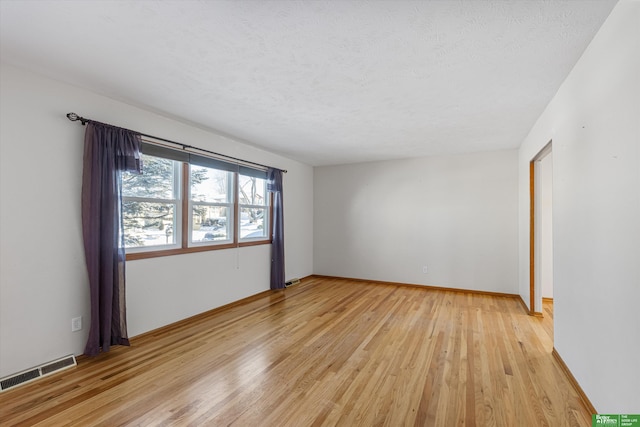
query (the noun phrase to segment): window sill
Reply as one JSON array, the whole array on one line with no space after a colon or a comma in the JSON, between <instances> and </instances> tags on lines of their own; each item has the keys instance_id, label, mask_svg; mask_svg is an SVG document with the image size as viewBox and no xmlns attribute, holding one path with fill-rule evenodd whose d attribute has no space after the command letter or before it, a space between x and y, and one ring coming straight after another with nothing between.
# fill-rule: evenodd
<instances>
[{"instance_id":1,"label":"window sill","mask_svg":"<svg viewBox=\"0 0 640 427\"><path fill-rule=\"evenodd\" d=\"M219 250L261 245L272 244L271 240L262 240L258 241L252 241L206 246L199 246L152 251L129 253L126 254L126 260L129 261L152 258L179 255L193 253Z\"/></svg>"}]
</instances>

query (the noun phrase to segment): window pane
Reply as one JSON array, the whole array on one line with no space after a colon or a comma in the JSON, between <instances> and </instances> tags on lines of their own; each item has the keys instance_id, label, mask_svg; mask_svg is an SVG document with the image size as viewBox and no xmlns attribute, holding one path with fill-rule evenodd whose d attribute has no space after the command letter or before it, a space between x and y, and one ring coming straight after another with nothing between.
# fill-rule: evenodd
<instances>
[{"instance_id":1,"label":"window pane","mask_svg":"<svg viewBox=\"0 0 640 427\"><path fill-rule=\"evenodd\" d=\"M125 201L123 204L123 219L125 238L125 247L130 248L163 245L169 245L177 243L174 231L176 227L175 219L176 205L172 203L155 203L147 202Z\"/></svg>"},{"instance_id":2,"label":"window pane","mask_svg":"<svg viewBox=\"0 0 640 427\"><path fill-rule=\"evenodd\" d=\"M195 202L224 203L232 202L230 187L232 182L233 173L204 167L191 165L190 171L191 187L191 199Z\"/></svg>"},{"instance_id":3,"label":"window pane","mask_svg":"<svg viewBox=\"0 0 640 427\"><path fill-rule=\"evenodd\" d=\"M231 209L227 207L199 205L193 205L192 216L192 227L191 242L221 241L231 240L231 226L232 220L231 213Z\"/></svg>"},{"instance_id":4,"label":"window pane","mask_svg":"<svg viewBox=\"0 0 640 427\"><path fill-rule=\"evenodd\" d=\"M261 208L240 208L240 239L251 238L267 238L268 228L264 226L267 209Z\"/></svg>"},{"instance_id":5,"label":"window pane","mask_svg":"<svg viewBox=\"0 0 640 427\"><path fill-rule=\"evenodd\" d=\"M266 180L264 179L241 175L239 175L239 201L241 204L254 205L267 205L266 196Z\"/></svg>"},{"instance_id":6,"label":"window pane","mask_svg":"<svg viewBox=\"0 0 640 427\"><path fill-rule=\"evenodd\" d=\"M142 197L164 199L175 199L175 184L176 162L172 160L146 155L141 156L143 163L143 174L138 174L127 172L122 172L122 194L126 197Z\"/></svg>"}]
</instances>

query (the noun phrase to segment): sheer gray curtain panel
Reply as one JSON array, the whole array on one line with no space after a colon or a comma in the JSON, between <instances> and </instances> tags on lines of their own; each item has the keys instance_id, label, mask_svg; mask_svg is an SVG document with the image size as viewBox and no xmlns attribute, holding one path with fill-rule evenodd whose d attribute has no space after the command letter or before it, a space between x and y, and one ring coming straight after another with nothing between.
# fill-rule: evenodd
<instances>
[{"instance_id":1,"label":"sheer gray curtain panel","mask_svg":"<svg viewBox=\"0 0 640 427\"><path fill-rule=\"evenodd\" d=\"M129 345L126 323L125 280L125 255L122 219L121 176L122 171L132 171L141 173L142 167L140 155L141 141L140 135L128 130L96 122L89 121L85 130L82 193L82 224L85 255L89 279L91 315L88 340L85 349L85 354L90 356L109 351L111 345Z\"/></svg>"},{"instance_id":2,"label":"sheer gray curtain panel","mask_svg":"<svg viewBox=\"0 0 640 427\"><path fill-rule=\"evenodd\" d=\"M273 192L273 226L270 289L283 289L285 286L285 269L284 242L283 199L283 171L275 168L269 168L267 171L267 191Z\"/></svg>"}]
</instances>

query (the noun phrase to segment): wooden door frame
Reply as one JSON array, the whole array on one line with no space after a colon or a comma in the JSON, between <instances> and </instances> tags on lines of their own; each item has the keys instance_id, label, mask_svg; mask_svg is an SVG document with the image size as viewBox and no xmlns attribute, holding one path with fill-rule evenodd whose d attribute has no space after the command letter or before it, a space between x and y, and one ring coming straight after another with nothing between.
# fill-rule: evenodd
<instances>
[{"instance_id":1,"label":"wooden door frame","mask_svg":"<svg viewBox=\"0 0 640 427\"><path fill-rule=\"evenodd\" d=\"M552 140L550 140L532 159L529 163L529 178L530 224L529 230L530 228L529 238L530 242L529 247L530 254L529 258L530 262L530 270L529 274L530 288L529 315L541 317L543 316L542 312L535 311L535 282L536 276L535 272L536 260L535 252L536 248L535 240L536 234L535 220L536 220L535 212L536 206L535 202L536 188L535 181L536 177L535 170L535 163L539 161L550 153L552 152Z\"/></svg>"}]
</instances>

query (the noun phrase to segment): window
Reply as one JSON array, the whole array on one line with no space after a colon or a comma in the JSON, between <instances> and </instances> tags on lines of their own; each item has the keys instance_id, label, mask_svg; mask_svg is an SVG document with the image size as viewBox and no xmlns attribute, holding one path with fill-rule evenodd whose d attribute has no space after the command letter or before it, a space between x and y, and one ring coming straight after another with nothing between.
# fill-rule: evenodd
<instances>
[{"instance_id":1,"label":"window","mask_svg":"<svg viewBox=\"0 0 640 427\"><path fill-rule=\"evenodd\" d=\"M270 243L270 196L266 190L266 175L264 171L225 162L184 152L143 143L143 174L122 173L124 235L127 260L248 245Z\"/></svg>"},{"instance_id":2,"label":"window","mask_svg":"<svg viewBox=\"0 0 640 427\"><path fill-rule=\"evenodd\" d=\"M239 199L240 218L239 222L240 230L239 232L241 241L264 239L268 238L269 226L268 195L266 189L266 179L254 176L243 175L241 170L239 177Z\"/></svg>"},{"instance_id":3,"label":"window","mask_svg":"<svg viewBox=\"0 0 640 427\"><path fill-rule=\"evenodd\" d=\"M142 248L168 249L177 247L180 242L177 237L180 223L180 181L182 164L176 161L142 154L144 174L122 173L123 219L125 242L125 248L129 251L138 251Z\"/></svg>"},{"instance_id":4,"label":"window","mask_svg":"<svg viewBox=\"0 0 640 427\"><path fill-rule=\"evenodd\" d=\"M206 167L190 165L190 244L199 244L211 242L233 242L234 179L233 173Z\"/></svg>"}]
</instances>

